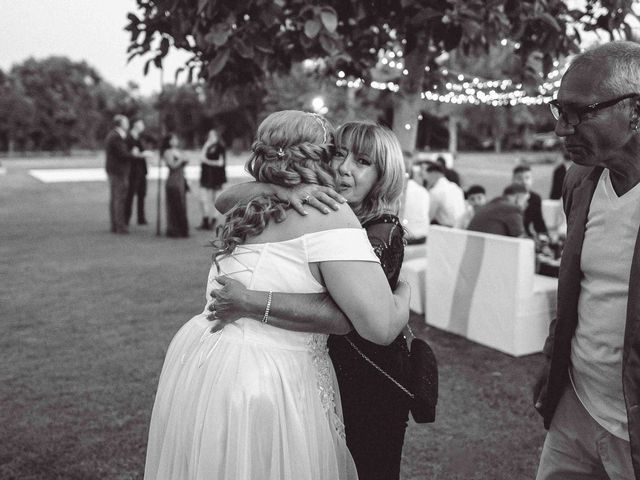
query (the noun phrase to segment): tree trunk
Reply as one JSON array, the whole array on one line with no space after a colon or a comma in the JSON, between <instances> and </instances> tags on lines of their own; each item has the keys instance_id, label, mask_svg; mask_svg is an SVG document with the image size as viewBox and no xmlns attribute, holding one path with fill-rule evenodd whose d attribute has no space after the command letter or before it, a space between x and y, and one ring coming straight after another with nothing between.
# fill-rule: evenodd
<instances>
[{"instance_id":1,"label":"tree trunk","mask_svg":"<svg viewBox=\"0 0 640 480\"><path fill-rule=\"evenodd\" d=\"M394 101L393 124L393 130L396 134L398 138L403 151L411 153L415 150L416 145L418 121L418 116L420 112L421 100L419 92L412 94L397 94L398 98Z\"/></svg>"},{"instance_id":2,"label":"tree trunk","mask_svg":"<svg viewBox=\"0 0 640 480\"><path fill-rule=\"evenodd\" d=\"M413 153L416 147L418 119L423 102L420 95L424 76L424 69L429 59L428 42L423 39L416 39L416 45L411 52L405 52L404 65L408 73L399 79L400 90L395 95L393 118L393 130L397 135L404 152Z\"/></svg>"},{"instance_id":3,"label":"tree trunk","mask_svg":"<svg viewBox=\"0 0 640 480\"><path fill-rule=\"evenodd\" d=\"M502 137L495 136L494 139L494 149L495 153L501 153L502 149Z\"/></svg>"},{"instance_id":4,"label":"tree trunk","mask_svg":"<svg viewBox=\"0 0 640 480\"><path fill-rule=\"evenodd\" d=\"M453 154L457 153L458 141L458 120L455 115L451 114L448 118L448 129L449 135L448 150Z\"/></svg>"}]
</instances>

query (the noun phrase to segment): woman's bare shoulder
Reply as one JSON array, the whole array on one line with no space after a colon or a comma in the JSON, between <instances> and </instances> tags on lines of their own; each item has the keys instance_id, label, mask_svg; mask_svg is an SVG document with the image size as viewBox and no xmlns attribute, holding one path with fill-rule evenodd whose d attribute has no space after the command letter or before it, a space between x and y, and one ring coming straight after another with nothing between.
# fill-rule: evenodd
<instances>
[{"instance_id":1,"label":"woman's bare shoulder","mask_svg":"<svg viewBox=\"0 0 640 480\"><path fill-rule=\"evenodd\" d=\"M300 237L306 234L322 231L343 228L361 228L361 225L353 211L345 203L336 211L331 210L328 215L311 208L307 209L308 215L301 215L293 210L288 210L286 219L280 223L271 222L267 228L259 235L251 239L249 243L275 242L284 241Z\"/></svg>"}]
</instances>

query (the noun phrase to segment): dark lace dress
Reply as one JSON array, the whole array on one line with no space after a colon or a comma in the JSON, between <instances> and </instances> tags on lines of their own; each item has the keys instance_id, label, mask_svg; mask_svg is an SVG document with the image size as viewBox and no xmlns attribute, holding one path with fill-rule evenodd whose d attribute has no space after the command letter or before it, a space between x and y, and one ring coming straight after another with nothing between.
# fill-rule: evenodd
<instances>
[{"instance_id":1,"label":"dark lace dress","mask_svg":"<svg viewBox=\"0 0 640 480\"><path fill-rule=\"evenodd\" d=\"M347 444L356 464L360 480L393 480L399 478L401 456L409 409L409 400L405 393L360 356L346 340L344 336L331 335L328 342L330 355L335 368L339 384L345 424ZM403 259L404 249L404 232L397 217L390 215L383 215L363 224L375 252L380 260L391 287L395 289ZM403 335L398 336L390 346L379 346L362 338L354 331L347 336L362 352L394 378L406 385L406 380L402 374L402 365L408 360L408 349Z\"/></svg>"}]
</instances>

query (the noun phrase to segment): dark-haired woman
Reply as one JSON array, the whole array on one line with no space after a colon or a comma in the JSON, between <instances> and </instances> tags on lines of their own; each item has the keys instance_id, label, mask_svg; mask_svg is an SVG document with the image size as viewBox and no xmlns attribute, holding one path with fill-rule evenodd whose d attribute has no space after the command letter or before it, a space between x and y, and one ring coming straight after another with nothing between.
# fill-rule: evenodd
<instances>
[{"instance_id":1,"label":"dark-haired woman","mask_svg":"<svg viewBox=\"0 0 640 480\"><path fill-rule=\"evenodd\" d=\"M150 427L145 479L288 480L308 479L329 480L357 478L354 463L346 446L338 386L326 343L328 335L285 330L270 324L270 300L260 321L244 317L232 323L208 320L208 308L185 324L174 338L168 350L160 379ZM221 286L215 280L220 274L239 281L249 288L265 291L270 299L274 292L329 294L361 336L380 345L392 342L408 321L408 287L402 282L394 294L355 214L346 206L327 215L315 211L305 216L294 214L273 195L262 195L236 207L230 213L220 235L220 247L210 274L207 294ZM330 160L333 128L322 116L295 111L274 112L261 123L247 169L257 180L287 187L308 183L335 186Z\"/></svg>"},{"instance_id":2,"label":"dark-haired woman","mask_svg":"<svg viewBox=\"0 0 640 480\"><path fill-rule=\"evenodd\" d=\"M215 200L218 193L223 187L227 180L226 173L226 151L223 143L216 129L211 129L201 152L200 200L202 212L202 223L196 228L199 230L213 230L217 221L216 216Z\"/></svg>"},{"instance_id":3,"label":"dark-haired woman","mask_svg":"<svg viewBox=\"0 0 640 480\"><path fill-rule=\"evenodd\" d=\"M167 223L166 236L174 238L183 238L189 236L189 228L188 224L186 200L187 185L184 173L184 168L189 162L178 149L179 142L178 137L174 134L169 134L163 140L160 151L162 160L167 166L169 170L169 175L165 185L167 217Z\"/></svg>"}]
</instances>

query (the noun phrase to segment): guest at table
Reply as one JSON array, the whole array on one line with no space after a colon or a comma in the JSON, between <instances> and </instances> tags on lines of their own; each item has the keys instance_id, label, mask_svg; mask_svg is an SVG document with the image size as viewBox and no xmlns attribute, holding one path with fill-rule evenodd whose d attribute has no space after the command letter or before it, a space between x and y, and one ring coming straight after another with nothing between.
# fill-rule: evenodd
<instances>
[{"instance_id":1,"label":"guest at table","mask_svg":"<svg viewBox=\"0 0 640 480\"><path fill-rule=\"evenodd\" d=\"M465 229L467 228L471 220L481 207L487 203L485 188L480 185L472 185L465 193L465 212L459 219L455 226L456 228Z\"/></svg>"},{"instance_id":2,"label":"guest at table","mask_svg":"<svg viewBox=\"0 0 640 480\"><path fill-rule=\"evenodd\" d=\"M526 207L524 211L523 224L525 232L528 236L534 239L541 235L543 235L548 238L548 231L542 213L542 201L540 195L532 190L533 176L531 169L528 165L519 165L514 168L512 182L523 186L529 194L529 198Z\"/></svg>"},{"instance_id":3,"label":"guest at table","mask_svg":"<svg viewBox=\"0 0 640 480\"><path fill-rule=\"evenodd\" d=\"M430 198L428 190L422 186L420 171L420 166L413 162L412 154L408 152L403 152L406 173L405 174L405 183L401 202L399 215L402 225L406 232L406 237L407 244L420 244L425 242L427 237L430 223L429 210L430 212Z\"/></svg>"},{"instance_id":4,"label":"guest at table","mask_svg":"<svg viewBox=\"0 0 640 480\"><path fill-rule=\"evenodd\" d=\"M444 171L445 178L451 182L455 183L456 185L461 186L461 181L460 176L458 172L452 168L448 168L445 158L442 156L438 156L436 159L436 163L443 167Z\"/></svg>"},{"instance_id":5,"label":"guest at table","mask_svg":"<svg viewBox=\"0 0 640 480\"><path fill-rule=\"evenodd\" d=\"M527 202L529 194L525 188L519 184L511 184L504 189L503 195L494 199L484 206L479 209L472 219L467 230L480 232L515 237L521 237L525 235L523 224L523 211Z\"/></svg>"},{"instance_id":6,"label":"guest at table","mask_svg":"<svg viewBox=\"0 0 640 480\"><path fill-rule=\"evenodd\" d=\"M430 197L430 220L432 224L453 227L464 213L465 207L464 193L460 187L454 183L446 179L444 169L440 164L434 163L430 163L426 168L426 182Z\"/></svg>"},{"instance_id":7,"label":"guest at table","mask_svg":"<svg viewBox=\"0 0 640 480\"><path fill-rule=\"evenodd\" d=\"M565 150L562 155L562 159L561 163L557 165L553 172L552 183L550 194L549 198L555 200L561 199L562 193L562 188L565 176L567 171L572 163L569 155Z\"/></svg>"}]
</instances>

